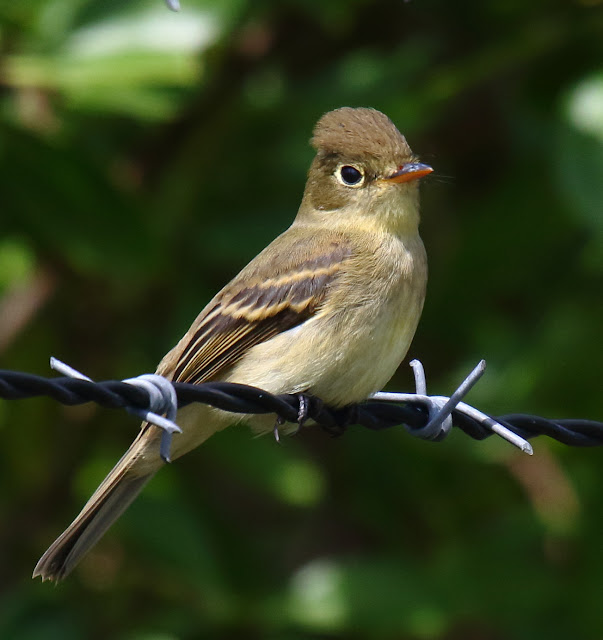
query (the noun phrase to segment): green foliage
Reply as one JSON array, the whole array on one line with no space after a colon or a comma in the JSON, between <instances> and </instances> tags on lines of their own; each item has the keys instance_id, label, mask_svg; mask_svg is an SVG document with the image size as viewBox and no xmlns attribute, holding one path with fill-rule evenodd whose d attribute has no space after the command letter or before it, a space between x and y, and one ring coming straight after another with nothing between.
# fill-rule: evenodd
<instances>
[{"instance_id":1,"label":"green foliage","mask_svg":"<svg viewBox=\"0 0 603 640\"><path fill-rule=\"evenodd\" d=\"M319 115L336 106L374 106L390 116L436 173L422 185L423 235L429 253L431 278L425 312L410 355L425 362L431 391L447 393L482 356L490 366L470 400L490 413L520 412L603 420L601 345L603 337L603 7L600 0L353 2L265 2L182 0L182 12L175 16L158 0L106 1L35 0L0 3L0 216L0 367L47 373L48 356L57 355L95 378L122 378L153 370L210 296L293 219L312 152L306 142ZM597 638L603 635L599 598L603 566L600 450L570 450L539 438L532 460L493 440L477 444L458 434L437 445L414 441L400 429L376 434L354 429L338 440L309 429L279 444L241 428L229 429L160 474L69 580L56 589L28 579L38 556L71 519L138 429L133 418L94 407L67 408L39 400L0 404L0 637L17 640L95 638L134 640L205 638L311 639ZM412 376L404 363L390 388L409 389Z\"/></svg>"}]
</instances>

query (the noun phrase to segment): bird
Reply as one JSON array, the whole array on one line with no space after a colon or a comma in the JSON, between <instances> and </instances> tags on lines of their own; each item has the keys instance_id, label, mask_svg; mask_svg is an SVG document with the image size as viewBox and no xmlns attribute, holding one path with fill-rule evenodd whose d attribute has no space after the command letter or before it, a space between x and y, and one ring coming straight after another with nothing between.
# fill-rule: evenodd
<instances>
[{"instance_id":1,"label":"bird","mask_svg":"<svg viewBox=\"0 0 603 640\"><path fill-rule=\"evenodd\" d=\"M414 156L405 138L387 116L372 108L342 107L324 114L317 122L310 143L317 152L311 164L299 210L291 226L265 248L205 306L177 345L161 360L156 372L174 382L200 383L217 380L252 385L274 394L310 394L337 409L366 399L389 381L409 349L423 308L427 279L427 257L419 232L419 181L434 170ZM159 448L161 429L144 422L136 438L72 523L43 554L32 575L56 582L66 577L164 464ZM176 421L183 431L172 441L173 460L195 448L217 432L243 419L258 433L272 432L275 416L240 416L197 403L179 408Z\"/></svg>"}]
</instances>

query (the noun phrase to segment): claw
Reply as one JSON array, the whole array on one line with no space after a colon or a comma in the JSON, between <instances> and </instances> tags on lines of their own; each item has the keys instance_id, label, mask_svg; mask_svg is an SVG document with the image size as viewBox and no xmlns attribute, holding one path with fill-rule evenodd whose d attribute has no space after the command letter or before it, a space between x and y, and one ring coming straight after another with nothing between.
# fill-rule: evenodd
<instances>
[{"instance_id":1,"label":"claw","mask_svg":"<svg viewBox=\"0 0 603 640\"><path fill-rule=\"evenodd\" d=\"M273 434L276 442L280 444L280 439L279 428L286 422L281 416L277 416L273 429Z\"/></svg>"}]
</instances>

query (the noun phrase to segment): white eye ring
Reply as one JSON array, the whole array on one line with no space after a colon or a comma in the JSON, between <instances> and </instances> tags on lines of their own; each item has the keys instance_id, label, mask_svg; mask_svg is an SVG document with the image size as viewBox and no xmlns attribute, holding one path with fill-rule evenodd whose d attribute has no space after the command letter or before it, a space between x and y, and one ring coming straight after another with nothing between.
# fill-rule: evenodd
<instances>
[{"instance_id":1,"label":"white eye ring","mask_svg":"<svg viewBox=\"0 0 603 640\"><path fill-rule=\"evenodd\" d=\"M352 188L359 188L364 184L365 178L364 170L360 167L349 164L343 164L338 166L335 172L335 176L340 184Z\"/></svg>"}]
</instances>

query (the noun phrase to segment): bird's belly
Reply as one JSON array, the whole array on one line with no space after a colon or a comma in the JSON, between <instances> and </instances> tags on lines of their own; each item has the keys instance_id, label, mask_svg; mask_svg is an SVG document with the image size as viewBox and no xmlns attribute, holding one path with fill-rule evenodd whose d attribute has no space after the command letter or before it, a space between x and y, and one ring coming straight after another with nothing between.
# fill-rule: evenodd
<instances>
[{"instance_id":1,"label":"bird's belly","mask_svg":"<svg viewBox=\"0 0 603 640\"><path fill-rule=\"evenodd\" d=\"M331 405L339 406L364 400L371 394L383 388L393 375L406 354L415 332L421 309L413 307L409 300L404 300L405 304L383 309L368 322L359 319L352 334L349 326L342 329L340 337L340 353L338 358L334 358L330 366L325 367L329 373L316 379L310 391ZM347 324L355 322L352 316Z\"/></svg>"},{"instance_id":2,"label":"bird's belly","mask_svg":"<svg viewBox=\"0 0 603 640\"><path fill-rule=\"evenodd\" d=\"M331 317L326 317L320 314L305 323L252 348L241 362L233 368L228 380L253 385L274 393L288 393L309 392L333 406L341 406L360 401L384 386L394 373L407 351L414 334L422 308L422 297L406 282L400 295L394 296L395 302L362 306Z\"/></svg>"}]
</instances>

